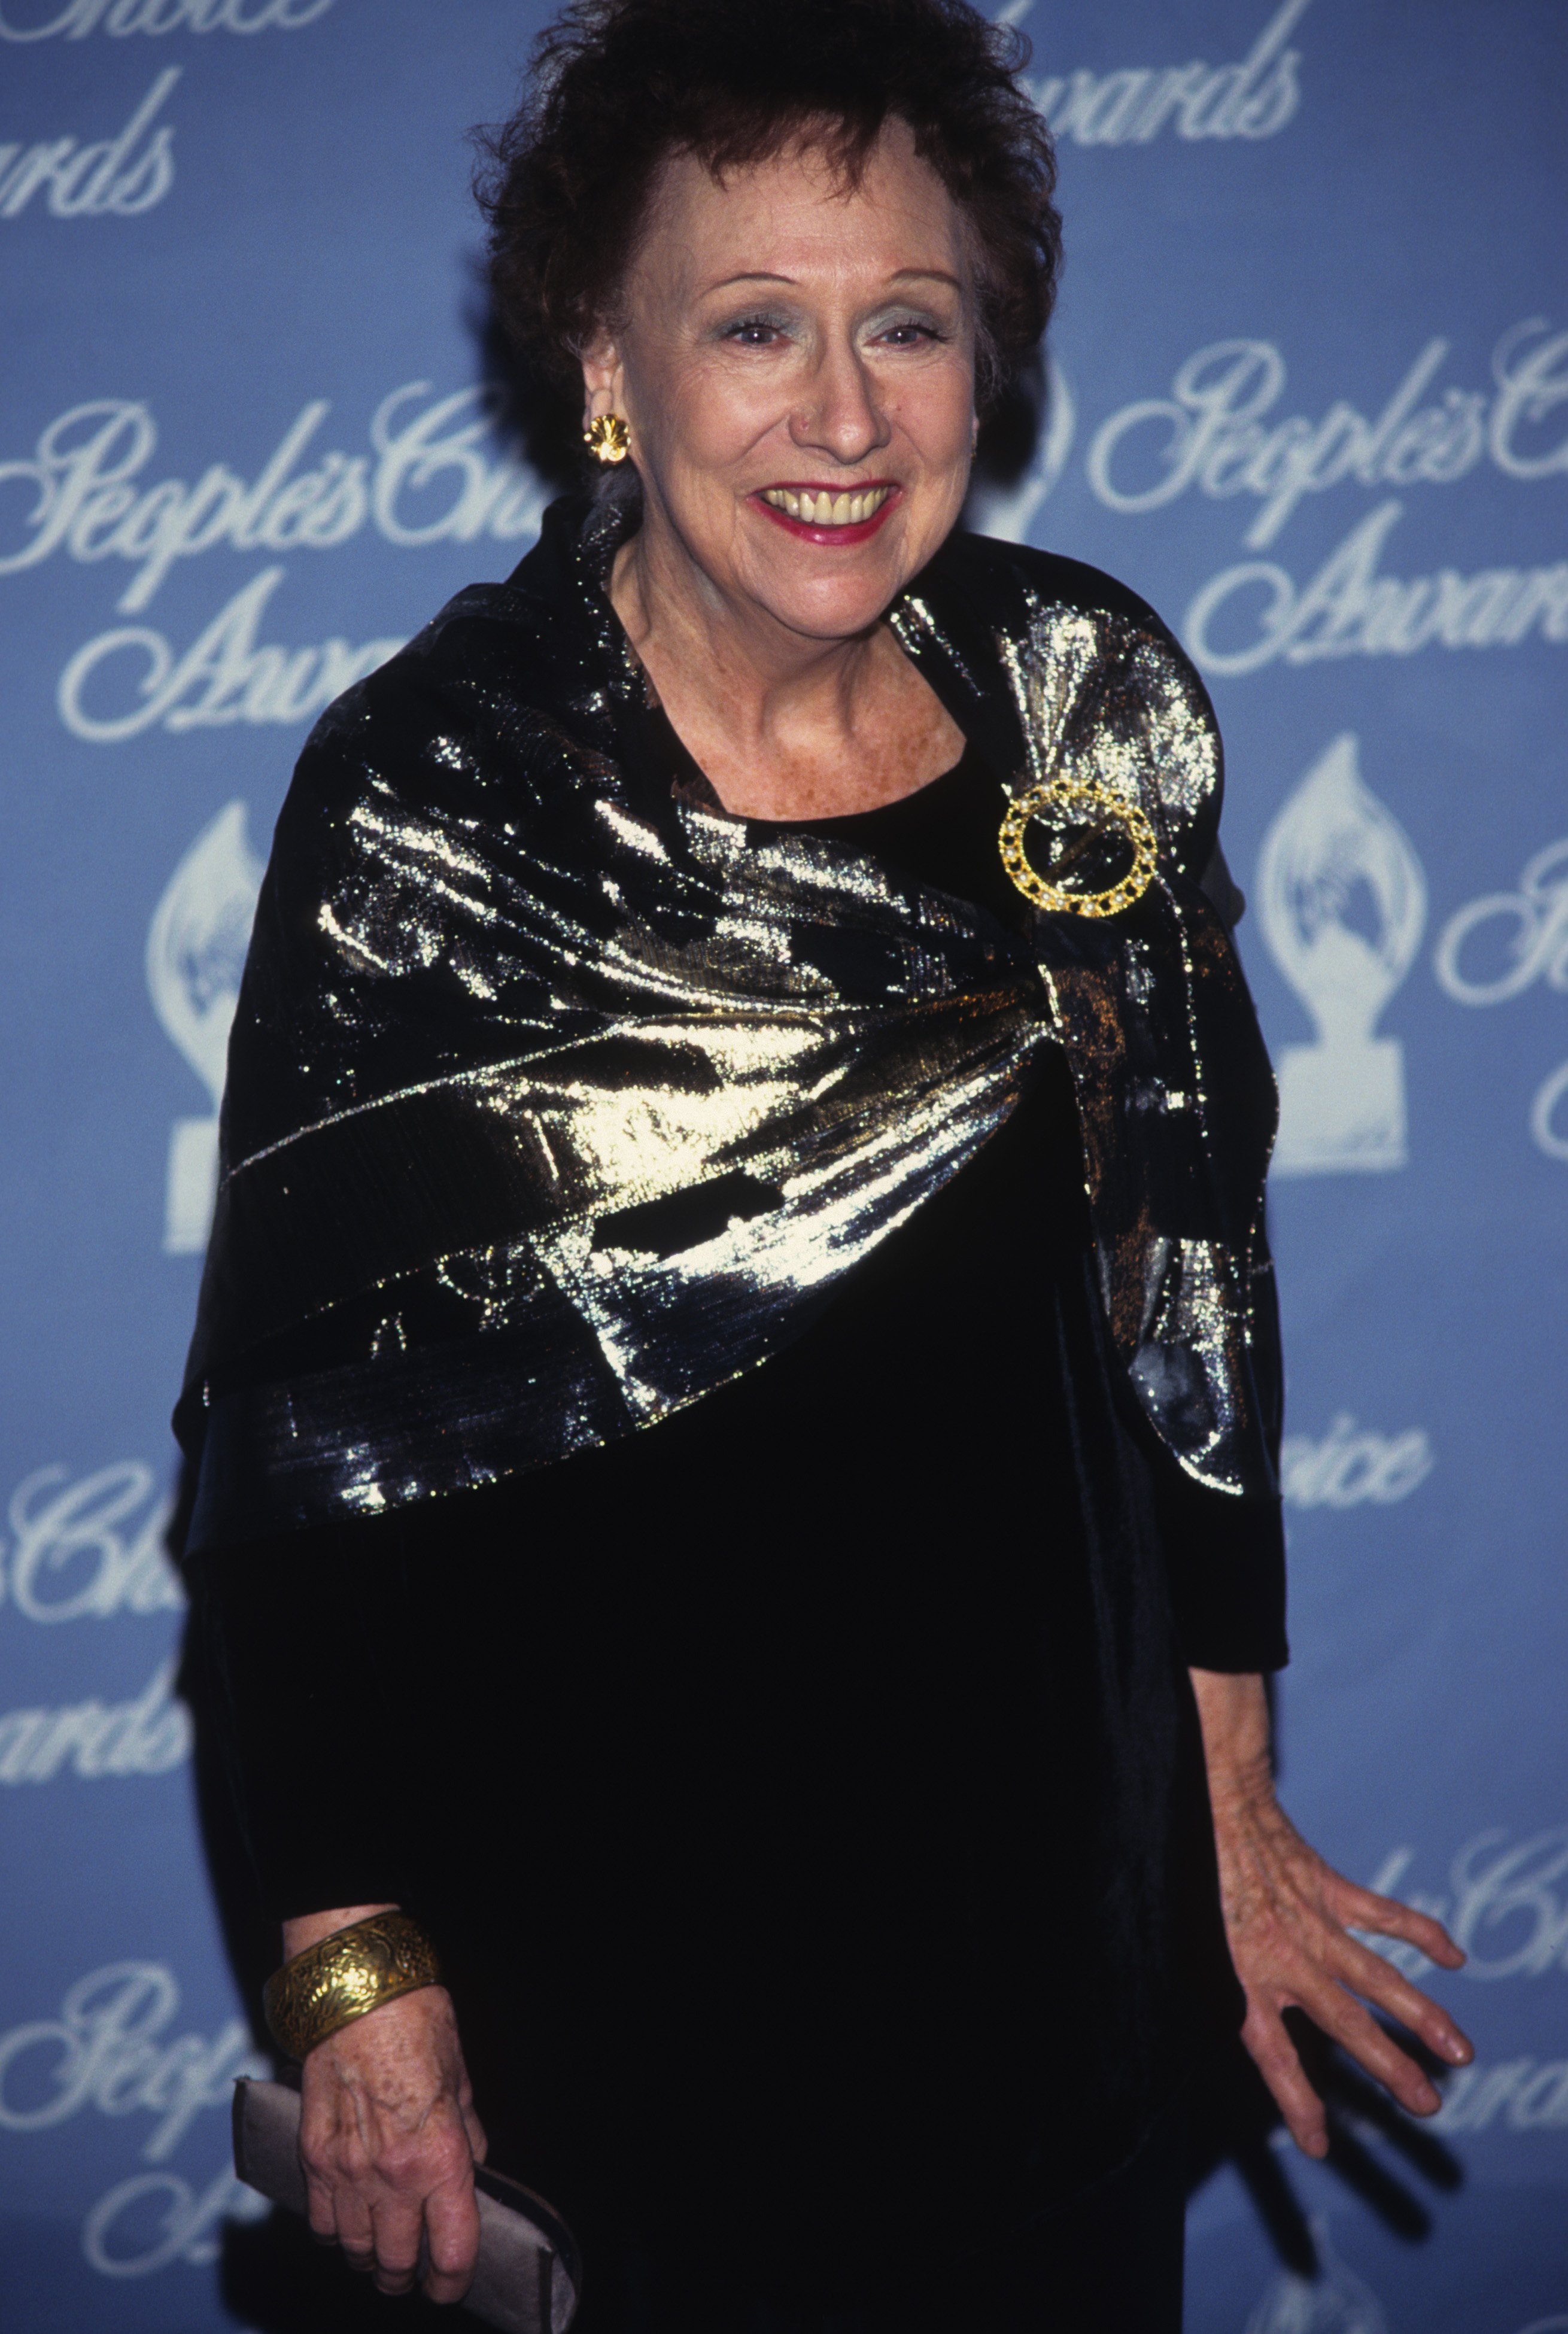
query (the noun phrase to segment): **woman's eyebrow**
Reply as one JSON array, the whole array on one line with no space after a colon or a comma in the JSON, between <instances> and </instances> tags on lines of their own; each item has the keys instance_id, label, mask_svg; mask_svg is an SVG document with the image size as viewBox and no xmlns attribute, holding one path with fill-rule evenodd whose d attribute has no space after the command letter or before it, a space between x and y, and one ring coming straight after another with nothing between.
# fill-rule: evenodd
<instances>
[{"instance_id":1,"label":"woman's eyebrow","mask_svg":"<svg viewBox=\"0 0 1568 2334\"><path fill-rule=\"evenodd\" d=\"M913 280L942 283L961 293L965 289L962 281L946 270L932 268L905 268L898 271L888 280L893 284Z\"/></svg>"},{"instance_id":2,"label":"woman's eyebrow","mask_svg":"<svg viewBox=\"0 0 1568 2334\"><path fill-rule=\"evenodd\" d=\"M771 284L797 287L800 280L774 271L746 271L715 282L704 287L701 297L745 284ZM886 280L890 285L919 281L940 283L960 293L965 289L961 280L948 271L937 268L909 267L896 271Z\"/></svg>"},{"instance_id":3,"label":"woman's eyebrow","mask_svg":"<svg viewBox=\"0 0 1568 2334\"><path fill-rule=\"evenodd\" d=\"M794 285L797 280L784 275L766 271L748 271L718 280L704 287L704 295L739 285L750 283L767 283Z\"/></svg>"}]
</instances>

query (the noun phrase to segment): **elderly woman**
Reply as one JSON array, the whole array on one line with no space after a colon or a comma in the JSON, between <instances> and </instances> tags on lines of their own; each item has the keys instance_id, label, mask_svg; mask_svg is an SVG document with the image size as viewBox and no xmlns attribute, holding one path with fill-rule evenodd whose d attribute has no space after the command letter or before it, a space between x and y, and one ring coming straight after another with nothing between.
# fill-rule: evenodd
<instances>
[{"instance_id":1,"label":"elderly woman","mask_svg":"<svg viewBox=\"0 0 1568 2334\"><path fill-rule=\"evenodd\" d=\"M314 2224L390 2290L461 2295L476 2242L472 2166L487 2145L579 2225L589 2269L584 2328L1174 2328L1181 2288L1179 2103L1190 2069L1239 2025L1300 2145L1321 2155L1326 2128L1280 2016L1300 2006L1419 2114L1438 2096L1364 2002L1457 2063L1469 2046L1349 1924L1461 1959L1437 1924L1337 1877L1294 1834L1272 1796L1263 1673L1284 1661L1274 1314L1261 1210L1273 1087L1223 916L1218 740L1201 684L1147 606L1082 564L958 533L980 410L1040 340L1058 253L1046 134L1014 80L1017 44L957 0L804 0L776 24L727 0L578 0L542 43L531 101L500 140L490 194L495 288L508 323L577 370L599 488L559 503L510 582L472 588L318 726L282 814L233 1039L222 1192L181 1427L198 1474L190 1561L245 1826L287 1957L276 2029L303 2061L303 2146ZM361 2015L313 2011L346 1971Z\"/></svg>"}]
</instances>

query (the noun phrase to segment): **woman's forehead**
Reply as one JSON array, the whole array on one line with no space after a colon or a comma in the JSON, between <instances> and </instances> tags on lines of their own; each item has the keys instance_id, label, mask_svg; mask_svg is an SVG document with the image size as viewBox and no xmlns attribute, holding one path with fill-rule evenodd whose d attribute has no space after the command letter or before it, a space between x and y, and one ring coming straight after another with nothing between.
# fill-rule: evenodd
<instances>
[{"instance_id":1,"label":"woman's forehead","mask_svg":"<svg viewBox=\"0 0 1568 2334\"><path fill-rule=\"evenodd\" d=\"M635 265L692 297L741 281L802 285L827 277L871 282L919 275L963 285L968 275L965 220L936 171L915 153L912 135L902 123L892 123L851 177L820 144L798 141L773 157L715 172L690 152L673 155L662 167L652 194Z\"/></svg>"}]
</instances>

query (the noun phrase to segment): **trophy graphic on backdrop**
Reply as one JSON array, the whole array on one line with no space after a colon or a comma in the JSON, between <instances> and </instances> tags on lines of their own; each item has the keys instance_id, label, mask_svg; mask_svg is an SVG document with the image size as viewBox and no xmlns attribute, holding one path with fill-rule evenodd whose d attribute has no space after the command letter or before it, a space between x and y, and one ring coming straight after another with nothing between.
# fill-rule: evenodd
<instances>
[{"instance_id":1,"label":"trophy graphic on backdrop","mask_svg":"<svg viewBox=\"0 0 1568 2334\"><path fill-rule=\"evenodd\" d=\"M170 1130L163 1245L167 1254L198 1254L206 1245L216 1186L218 1117L226 1069L226 1046L263 872L246 836L246 805L237 800L228 805L201 834L177 867L151 920L145 966L152 1004L167 1033L208 1090L211 1114L177 1120Z\"/></svg>"},{"instance_id":2,"label":"trophy graphic on backdrop","mask_svg":"<svg viewBox=\"0 0 1568 2334\"><path fill-rule=\"evenodd\" d=\"M1378 2299L1361 2279L1344 2263L1332 2244L1327 2218L1313 2214L1310 2225L1317 2263L1316 2273L1309 2279L1286 2270L1275 2280L1247 2320L1245 2334L1389 2334L1389 2320Z\"/></svg>"},{"instance_id":3,"label":"trophy graphic on backdrop","mask_svg":"<svg viewBox=\"0 0 1568 2334\"><path fill-rule=\"evenodd\" d=\"M1282 1122L1273 1165L1278 1174L1392 1170L1408 1161L1403 1055L1399 1040L1374 1037L1376 1020L1410 968L1426 921L1426 889L1420 864L1403 830L1360 779L1356 737L1345 732L1330 746L1287 801L1265 838L1259 866L1259 913L1270 950L1317 1026L1314 1045L1285 1046L1278 1063Z\"/></svg>"},{"instance_id":4,"label":"trophy graphic on backdrop","mask_svg":"<svg viewBox=\"0 0 1568 2334\"><path fill-rule=\"evenodd\" d=\"M1030 468L1008 485L979 479L975 489L973 513L966 522L996 539L1024 544L1035 513L1059 480L1072 448L1077 418L1069 383L1053 357L1046 361L1044 425Z\"/></svg>"}]
</instances>

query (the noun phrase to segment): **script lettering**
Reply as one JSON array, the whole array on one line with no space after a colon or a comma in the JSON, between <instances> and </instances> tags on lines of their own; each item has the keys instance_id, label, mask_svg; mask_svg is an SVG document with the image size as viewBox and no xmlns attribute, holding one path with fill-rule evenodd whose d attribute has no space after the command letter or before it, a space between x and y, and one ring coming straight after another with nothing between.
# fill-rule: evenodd
<instances>
[{"instance_id":1,"label":"script lettering","mask_svg":"<svg viewBox=\"0 0 1568 2334\"><path fill-rule=\"evenodd\" d=\"M0 1600L8 1587L16 1612L31 1621L50 1625L86 1618L105 1619L122 1612L139 1615L182 1609L185 1599L163 1544L173 1499L156 1499L153 1469L137 1461L110 1465L72 1484L63 1465L47 1466L20 1483L9 1504L10 1549L0 1543Z\"/></svg>"},{"instance_id":2,"label":"script lettering","mask_svg":"<svg viewBox=\"0 0 1568 2334\"><path fill-rule=\"evenodd\" d=\"M1181 67L1120 69L1105 74L1081 69L1030 83L1032 96L1059 140L1068 137L1080 145L1148 144L1170 125L1183 140L1262 140L1276 135L1299 110L1301 52L1284 45L1309 0L1285 0L1240 63L1215 68L1198 61ZM1029 13L1030 0L1004 11L1001 21L1016 22Z\"/></svg>"},{"instance_id":3,"label":"script lettering","mask_svg":"<svg viewBox=\"0 0 1568 2334\"><path fill-rule=\"evenodd\" d=\"M309 719L390 658L405 643L399 638L381 638L357 647L335 636L318 647L293 650L259 644L260 620L285 572L282 565L265 568L233 598L183 655L178 655L164 634L145 627L121 627L91 639L70 660L61 676L56 698L64 726L84 739L102 743L122 741L160 723L173 732L238 723L294 723ZM107 666L128 656L139 663L130 709L107 714L91 709L87 694ZM122 677L117 683L121 704L127 690Z\"/></svg>"},{"instance_id":4,"label":"script lettering","mask_svg":"<svg viewBox=\"0 0 1568 2334\"><path fill-rule=\"evenodd\" d=\"M45 13L39 22L26 23L26 0L5 0L0 10L0 41L28 43L57 38L81 41L99 30L114 38L139 34L160 36L181 29L199 34L221 30L239 34L304 28L327 12L334 0L69 0L63 7L43 0Z\"/></svg>"},{"instance_id":5,"label":"script lettering","mask_svg":"<svg viewBox=\"0 0 1568 2334\"><path fill-rule=\"evenodd\" d=\"M1468 1955L1467 1974L1477 1980L1495 1981L1519 1975L1539 1977L1562 1965L1568 1941L1568 1891L1560 1892L1568 1869L1568 1828L1558 1828L1508 1848L1505 1831L1484 1834L1460 1852L1453 1866L1454 1909L1449 1925L1456 1941Z\"/></svg>"},{"instance_id":6,"label":"script lettering","mask_svg":"<svg viewBox=\"0 0 1568 2334\"><path fill-rule=\"evenodd\" d=\"M1441 986L1455 1000L1475 1007L1495 1006L1521 995L1538 980L1560 991L1568 990L1568 837L1535 854L1523 869L1515 892L1488 894L1467 903L1446 924L1435 951L1434 969ZM1488 957L1494 969L1479 976L1465 969L1466 946L1479 938L1491 940Z\"/></svg>"},{"instance_id":7,"label":"script lettering","mask_svg":"<svg viewBox=\"0 0 1568 2334\"><path fill-rule=\"evenodd\" d=\"M1501 1005L1525 993L1538 981L1560 992L1568 991L1568 837L1534 854L1523 869L1516 892L1486 894L1462 906L1443 929L1433 960L1438 982L1454 1000L1477 1008ZM1534 1095L1527 1120L1532 1139L1546 1156L1568 1162L1568 1065L1567 1061L1551 1071Z\"/></svg>"},{"instance_id":8,"label":"script lettering","mask_svg":"<svg viewBox=\"0 0 1568 2334\"><path fill-rule=\"evenodd\" d=\"M412 383L392 393L377 410L371 424L371 441L380 458L371 498L380 532L397 544L421 545L442 540L473 541L484 531L505 539L536 532L541 507L534 484L510 468L486 461L481 443L493 420L489 400L472 391L458 392L396 428L393 418L409 400L430 394L430 383ZM455 492L447 507L433 516L415 516L405 508L406 497L422 494L447 476L455 481Z\"/></svg>"},{"instance_id":9,"label":"script lettering","mask_svg":"<svg viewBox=\"0 0 1568 2334\"><path fill-rule=\"evenodd\" d=\"M241 2183L226 2165L203 2192L173 2174L137 2174L108 2192L88 2215L82 2229L82 2248L89 2265L101 2275L122 2279L148 2276L178 2262L202 2267L218 2259L222 2246L220 2225L226 2221L245 2223L265 2218L270 2209L266 2200Z\"/></svg>"},{"instance_id":10,"label":"script lettering","mask_svg":"<svg viewBox=\"0 0 1568 2334\"><path fill-rule=\"evenodd\" d=\"M510 544L536 535L544 497L533 475L498 451L492 439L495 407L490 392L472 388L434 400L428 383L412 383L384 399L370 425L373 453L309 452L331 410L327 400L312 400L300 410L251 482L226 463L211 464L193 483L173 477L143 487L139 477L158 447L157 423L143 402L97 399L72 408L43 429L32 456L0 462L0 489L11 489L11 524L0 539L0 575L34 569L58 551L83 564L119 558L136 570L116 604L122 615L142 612L176 564L224 546L239 551L323 550L345 543L372 520L386 539L408 546L489 537Z\"/></svg>"},{"instance_id":11,"label":"script lettering","mask_svg":"<svg viewBox=\"0 0 1568 2334\"><path fill-rule=\"evenodd\" d=\"M69 1766L81 1778L163 1774L188 1760L193 1737L189 1712L172 1694L175 1664L172 1658L159 1670L142 1693L129 1702L107 1705L95 1699L62 1708L21 1709L0 1714L0 1786L51 1781Z\"/></svg>"},{"instance_id":12,"label":"script lettering","mask_svg":"<svg viewBox=\"0 0 1568 2334\"><path fill-rule=\"evenodd\" d=\"M1538 429L1568 398L1568 333L1559 333L1528 348L1530 336L1550 332L1544 319L1533 319L1506 334L1493 356L1493 371L1499 389L1490 420L1489 444L1492 458L1507 475L1523 479L1534 479L1568 471L1568 433L1545 448L1519 442L1522 431Z\"/></svg>"},{"instance_id":13,"label":"script lettering","mask_svg":"<svg viewBox=\"0 0 1568 2334\"><path fill-rule=\"evenodd\" d=\"M1284 1502L1294 1507L1346 1509L1361 1503L1390 1504L1407 1498L1430 1472L1435 1462L1428 1434L1417 1428L1392 1438L1358 1428L1350 1413L1340 1413L1321 1443L1304 1436L1288 1436L1282 1444L1280 1468Z\"/></svg>"},{"instance_id":14,"label":"script lettering","mask_svg":"<svg viewBox=\"0 0 1568 2334\"><path fill-rule=\"evenodd\" d=\"M1568 1826L1547 1828L1511 1847L1505 1829L1487 1830L1467 1842L1452 1861L1448 1895L1418 1893L1402 1886L1417 1853L1409 1847L1395 1851L1371 1882L1374 1893L1391 1895L1444 1923L1468 1958L1462 1975L1478 1982L1542 1977L1568 1967ZM1419 1977L1431 1964L1414 1946L1368 1936L1365 1941L1409 1976Z\"/></svg>"},{"instance_id":15,"label":"script lettering","mask_svg":"<svg viewBox=\"0 0 1568 2334\"><path fill-rule=\"evenodd\" d=\"M46 188L46 207L59 217L106 215L136 216L151 208L167 196L174 178L171 125L150 126L181 74L178 67L161 72L125 128L112 140L80 147L72 136L26 148L0 147L0 219L18 217L36 193ZM145 135L149 142L136 151Z\"/></svg>"},{"instance_id":16,"label":"script lettering","mask_svg":"<svg viewBox=\"0 0 1568 2334\"><path fill-rule=\"evenodd\" d=\"M0 2127L20 2133L56 2127L89 2107L110 2117L150 2112L158 2120L139 2151L145 2162L166 2161L200 2112L229 2104L232 2083L238 2076L265 2073L241 2020L229 2020L210 2042L193 2033L168 2042L162 2038L179 2008L179 1988L171 1972L161 1963L129 1961L103 1966L77 1981L65 1993L58 2018L28 2021L0 2036Z\"/></svg>"},{"instance_id":17,"label":"script lettering","mask_svg":"<svg viewBox=\"0 0 1568 2334\"><path fill-rule=\"evenodd\" d=\"M1568 2059L1541 2063L1530 2056L1494 2065L1477 2062L1445 2078L1442 2107L1431 2119L1431 2128L1445 2132L1482 2130L1500 2119L1515 2131L1568 2127Z\"/></svg>"},{"instance_id":18,"label":"script lettering","mask_svg":"<svg viewBox=\"0 0 1568 2334\"><path fill-rule=\"evenodd\" d=\"M1550 1074L1534 1097L1528 1120L1532 1138L1544 1153L1556 1160L1568 1162L1568 1062L1564 1062Z\"/></svg>"},{"instance_id":19,"label":"script lettering","mask_svg":"<svg viewBox=\"0 0 1568 2334\"><path fill-rule=\"evenodd\" d=\"M1551 643L1568 641L1568 561L1533 569L1494 568L1466 576L1448 567L1432 575L1404 580L1379 574L1379 560L1403 506L1392 498L1379 506L1347 536L1306 586L1299 589L1288 571L1274 562L1251 561L1223 570L1198 592L1188 610L1183 632L1194 658L1215 671L1230 675L1254 671L1279 659L1293 665L1347 655L1409 655L1432 643L1453 649L1517 645L1534 632Z\"/></svg>"},{"instance_id":20,"label":"script lettering","mask_svg":"<svg viewBox=\"0 0 1568 2334\"><path fill-rule=\"evenodd\" d=\"M1275 541L1303 499L1351 479L1366 487L1450 483L1468 473L1487 451L1515 477L1544 475L1514 448L1514 431L1568 389L1550 376L1568 350L1566 336L1498 375L1499 391L1489 410L1485 394L1448 388L1437 401L1422 401L1449 352L1447 340L1429 340L1372 420L1341 398L1315 420L1303 414L1264 424L1285 388L1286 368L1278 347L1265 341L1237 339L1211 343L1185 361L1173 378L1170 397L1139 400L1108 417L1092 440L1085 468L1097 498L1120 512L1142 513L1163 507L1193 487L1213 498L1253 495L1262 505L1243 537L1248 548L1263 549Z\"/></svg>"}]
</instances>

